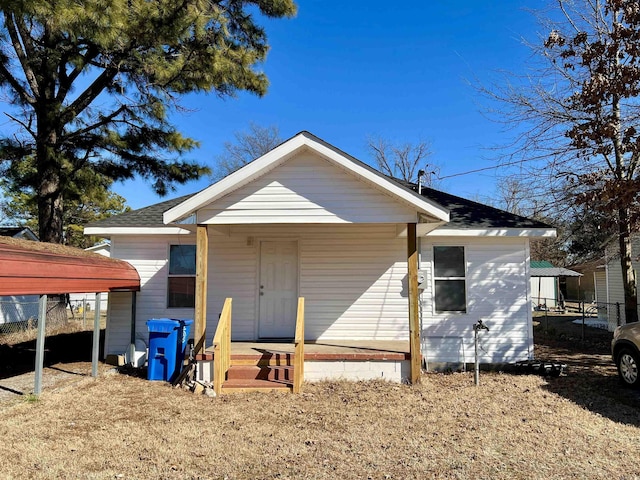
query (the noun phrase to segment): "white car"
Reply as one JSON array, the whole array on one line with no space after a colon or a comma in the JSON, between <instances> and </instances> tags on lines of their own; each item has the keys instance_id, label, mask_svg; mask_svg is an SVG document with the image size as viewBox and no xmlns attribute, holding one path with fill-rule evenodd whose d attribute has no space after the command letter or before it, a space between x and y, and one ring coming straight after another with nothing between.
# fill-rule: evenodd
<instances>
[{"instance_id":1,"label":"white car","mask_svg":"<svg viewBox=\"0 0 640 480\"><path fill-rule=\"evenodd\" d=\"M640 362L640 321L617 327L614 333L612 344L612 357L617 367L619 376L622 382L626 385L632 387L640 387L640 374L639 370Z\"/></svg>"}]
</instances>

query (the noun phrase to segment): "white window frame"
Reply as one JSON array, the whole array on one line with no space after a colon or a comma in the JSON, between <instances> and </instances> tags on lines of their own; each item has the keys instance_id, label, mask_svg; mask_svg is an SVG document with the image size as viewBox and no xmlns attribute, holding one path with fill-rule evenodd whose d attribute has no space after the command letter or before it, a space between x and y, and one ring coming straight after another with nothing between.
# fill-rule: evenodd
<instances>
[{"instance_id":1,"label":"white window frame","mask_svg":"<svg viewBox=\"0 0 640 480\"><path fill-rule=\"evenodd\" d=\"M433 309L435 314L464 314L468 313L467 277L468 272L467 265L467 246L458 244L456 245L433 245L432 249L433 269ZM436 294L436 281L463 281L464 310L442 310L438 308ZM436 248L462 248L463 260L464 276L449 276L445 277L436 275Z\"/></svg>"},{"instance_id":2,"label":"white window frame","mask_svg":"<svg viewBox=\"0 0 640 480\"><path fill-rule=\"evenodd\" d=\"M194 305L190 306L176 306L170 304L171 294L170 290L171 278L194 278L194 286L195 284L196 273L195 268L193 274L173 274L170 272L171 266L171 251L173 246L177 247L192 246L196 248L195 244L172 243L168 245L167 260L167 290L166 301L167 309L174 309L195 308L195 290L194 293ZM197 252L193 254L197 256Z\"/></svg>"}]
</instances>

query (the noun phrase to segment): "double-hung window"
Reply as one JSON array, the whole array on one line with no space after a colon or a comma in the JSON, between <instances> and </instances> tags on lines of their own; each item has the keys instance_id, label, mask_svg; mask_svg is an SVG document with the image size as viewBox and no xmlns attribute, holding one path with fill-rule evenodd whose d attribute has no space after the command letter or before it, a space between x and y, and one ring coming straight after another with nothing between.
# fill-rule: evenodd
<instances>
[{"instance_id":1,"label":"double-hung window","mask_svg":"<svg viewBox=\"0 0 640 480\"><path fill-rule=\"evenodd\" d=\"M464 247L460 246L434 246L433 250L434 256L435 306L436 313L445 312L466 312L466 268Z\"/></svg>"},{"instance_id":2,"label":"double-hung window","mask_svg":"<svg viewBox=\"0 0 640 480\"><path fill-rule=\"evenodd\" d=\"M168 307L195 307L196 245L170 245L169 252L168 287L168 299L167 303Z\"/></svg>"}]
</instances>

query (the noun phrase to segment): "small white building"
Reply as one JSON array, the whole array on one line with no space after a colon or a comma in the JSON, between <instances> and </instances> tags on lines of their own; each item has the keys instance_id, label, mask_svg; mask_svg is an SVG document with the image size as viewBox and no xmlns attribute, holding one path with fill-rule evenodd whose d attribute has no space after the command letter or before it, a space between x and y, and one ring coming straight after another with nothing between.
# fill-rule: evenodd
<instances>
[{"instance_id":1,"label":"small white building","mask_svg":"<svg viewBox=\"0 0 640 480\"><path fill-rule=\"evenodd\" d=\"M577 300L577 298L572 298L567 296L567 280L570 278L578 278L583 277L581 273L562 267L554 267L549 261L531 261L531 268L530 272L531 282L531 292L534 310L542 310L550 308L563 308L565 300Z\"/></svg>"},{"instance_id":2,"label":"small white building","mask_svg":"<svg viewBox=\"0 0 640 480\"><path fill-rule=\"evenodd\" d=\"M419 307L420 327L411 341L421 339L423 358L430 362L473 362L473 324L482 318L491 330L482 336L482 362L512 362L534 357L529 268L529 238L556 235L548 225L442 192L391 179L310 133L302 131L270 152L200 192L115 216L86 226L85 234L110 238L112 257L128 261L139 272L141 283L132 324L131 293L110 293L105 354L122 354L129 349L133 339L147 341L147 318L196 318L196 331L199 315L196 309L196 270L205 271L203 281L206 327L206 346L210 344L225 298L233 298L232 342L277 341L294 337L297 297L305 297L305 340L310 344L344 344L350 342L389 342L410 343L412 287L411 250L416 243L420 273ZM408 375L404 366L394 380ZM325 376L341 376L333 371L325 370Z\"/></svg>"},{"instance_id":3,"label":"small white building","mask_svg":"<svg viewBox=\"0 0 640 480\"><path fill-rule=\"evenodd\" d=\"M96 309L95 300L95 293L77 294L70 294L70 301L71 307L78 310L86 305L90 309ZM91 247L86 248L85 251L93 252L106 257L110 257L110 249L111 247L109 242L103 242ZM101 311L106 313L108 306L108 293L101 293Z\"/></svg>"}]
</instances>

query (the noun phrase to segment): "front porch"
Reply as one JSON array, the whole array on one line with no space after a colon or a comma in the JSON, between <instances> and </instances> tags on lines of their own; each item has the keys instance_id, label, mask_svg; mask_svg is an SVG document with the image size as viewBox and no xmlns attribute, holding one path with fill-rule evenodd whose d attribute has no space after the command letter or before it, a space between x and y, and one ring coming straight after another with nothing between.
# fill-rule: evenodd
<instances>
[{"instance_id":1,"label":"front porch","mask_svg":"<svg viewBox=\"0 0 640 480\"><path fill-rule=\"evenodd\" d=\"M408 381L411 373L410 362L410 346L408 341L336 340L332 341L304 341L304 381L319 381L340 378L352 380L362 380L381 379L396 382ZM231 342L230 347L230 367L227 372L227 377L222 387L222 392L245 391L258 389L275 390L289 390L293 389L294 375L295 344L291 342ZM214 347L211 346L198 356L198 380L213 383Z\"/></svg>"}]
</instances>

